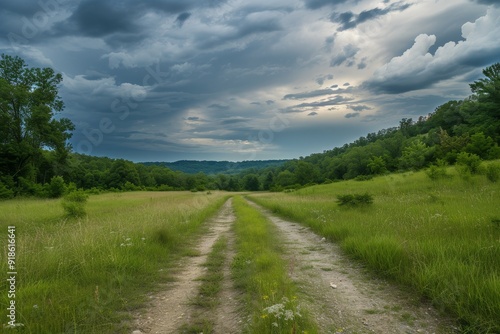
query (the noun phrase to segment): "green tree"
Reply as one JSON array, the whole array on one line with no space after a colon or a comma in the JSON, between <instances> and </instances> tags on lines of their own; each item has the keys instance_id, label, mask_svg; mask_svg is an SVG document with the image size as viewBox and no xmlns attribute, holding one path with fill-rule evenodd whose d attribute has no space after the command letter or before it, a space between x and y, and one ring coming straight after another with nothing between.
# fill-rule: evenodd
<instances>
[{"instance_id":1,"label":"green tree","mask_svg":"<svg viewBox=\"0 0 500 334\"><path fill-rule=\"evenodd\" d=\"M491 149L494 147L494 142L491 137L487 137L481 132L474 134L470 137L470 143L466 146L465 151L479 156L481 159L485 159L489 158Z\"/></svg>"},{"instance_id":2,"label":"green tree","mask_svg":"<svg viewBox=\"0 0 500 334\"><path fill-rule=\"evenodd\" d=\"M266 190L270 190L272 186L274 183L274 173L271 171L270 170L267 174L263 183L263 189Z\"/></svg>"},{"instance_id":3,"label":"green tree","mask_svg":"<svg viewBox=\"0 0 500 334\"><path fill-rule=\"evenodd\" d=\"M121 159L117 159L119 160L114 161L107 175L107 184L109 188L113 188L120 189L126 185L127 181L136 186L140 185L140 180L139 175L135 166L132 162Z\"/></svg>"},{"instance_id":4,"label":"green tree","mask_svg":"<svg viewBox=\"0 0 500 334\"><path fill-rule=\"evenodd\" d=\"M386 163L383 157L377 156L371 159L367 166L373 174L383 174L387 172Z\"/></svg>"},{"instance_id":5,"label":"green tree","mask_svg":"<svg viewBox=\"0 0 500 334\"><path fill-rule=\"evenodd\" d=\"M483 74L484 74L486 78L479 79L470 85L471 91L477 96L478 100L491 116L497 119L500 119L500 63L497 63L491 66L490 66L483 70Z\"/></svg>"},{"instance_id":6,"label":"green tree","mask_svg":"<svg viewBox=\"0 0 500 334\"><path fill-rule=\"evenodd\" d=\"M426 161L426 157L429 153L429 148L420 140L416 140L408 146L404 148L402 156L400 160L400 164L401 168L406 169L419 169L424 166Z\"/></svg>"},{"instance_id":7,"label":"green tree","mask_svg":"<svg viewBox=\"0 0 500 334\"><path fill-rule=\"evenodd\" d=\"M50 68L29 68L23 59L2 54L0 62L0 174L13 176L18 183L19 177L28 178L35 182L33 170L42 154L42 147L56 151L59 162L64 162L70 149L67 141L71 136L70 132L74 127L70 120L66 118L55 119L55 114L62 111L64 107L63 101L58 95L58 86L62 80L62 74L57 74Z\"/></svg>"},{"instance_id":8,"label":"green tree","mask_svg":"<svg viewBox=\"0 0 500 334\"><path fill-rule=\"evenodd\" d=\"M258 178L257 175L253 174L249 174L245 176L243 180L245 190L254 191L258 191L260 188L260 183Z\"/></svg>"},{"instance_id":9,"label":"green tree","mask_svg":"<svg viewBox=\"0 0 500 334\"><path fill-rule=\"evenodd\" d=\"M61 176L53 176L48 186L48 196L52 198L56 198L60 197L64 194L66 190L66 186L64 180Z\"/></svg>"},{"instance_id":10,"label":"green tree","mask_svg":"<svg viewBox=\"0 0 500 334\"><path fill-rule=\"evenodd\" d=\"M310 183L315 182L318 177L318 171L317 169L312 163L303 161L299 161L295 169L295 174L296 182L302 185L304 185Z\"/></svg>"},{"instance_id":11,"label":"green tree","mask_svg":"<svg viewBox=\"0 0 500 334\"><path fill-rule=\"evenodd\" d=\"M285 170L285 171L280 172L277 177L276 182L279 185L283 187L286 187L292 185L296 183L295 175L291 172L289 170Z\"/></svg>"}]
</instances>

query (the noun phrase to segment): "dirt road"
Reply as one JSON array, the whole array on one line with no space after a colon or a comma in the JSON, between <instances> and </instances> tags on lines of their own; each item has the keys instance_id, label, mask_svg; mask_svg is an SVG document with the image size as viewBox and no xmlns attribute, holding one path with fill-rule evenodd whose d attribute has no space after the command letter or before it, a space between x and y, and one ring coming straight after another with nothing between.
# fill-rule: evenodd
<instances>
[{"instance_id":1,"label":"dirt road","mask_svg":"<svg viewBox=\"0 0 500 334\"><path fill-rule=\"evenodd\" d=\"M409 333L454 333L455 329L431 307L400 289L366 272L361 265L353 263L343 255L339 247L325 240L299 224L281 219L256 204L248 202L262 212L280 231L289 267L289 274L299 288L303 305L312 314L320 329L320 333ZM204 236L198 248L200 256L187 259L176 276L176 280L160 293L152 297L151 304L147 310L136 317L134 334L149 333L179 333L179 329L195 311L194 306L189 302L196 294L200 283L198 279L203 273L203 264L215 240L223 234L229 239L228 257L224 270L223 289L220 294L220 304L211 312L215 323L214 332L223 334L240 333L244 325L237 293L234 289L230 277L230 267L234 237L230 228L236 219L229 199L210 224L210 233Z\"/></svg>"},{"instance_id":2,"label":"dirt road","mask_svg":"<svg viewBox=\"0 0 500 334\"><path fill-rule=\"evenodd\" d=\"M229 269L232 253L232 247L233 239L230 228L235 219L231 198L223 206L220 211L209 223L209 231L201 240L196 250L199 256L186 258L175 275L173 283L169 283L162 292L152 296L150 304L146 309L135 315L135 321L133 334L159 334L178 333L181 326L189 322L191 317L196 311L191 302L196 295L201 284L200 278L205 271L203 266L216 240L223 235L227 236L229 246L228 255L224 271L224 278L222 296L219 307L215 311L215 331L219 333L238 333L241 322L237 307L238 303L236 293L231 285Z\"/></svg>"},{"instance_id":3,"label":"dirt road","mask_svg":"<svg viewBox=\"0 0 500 334\"><path fill-rule=\"evenodd\" d=\"M322 333L392 333L396 334L407 333L454 333L451 325L443 320L431 306L424 304L419 300L384 281L373 276L366 272L363 267L350 261L342 252L338 246L326 241L305 227L299 224L287 221L276 216L256 204L250 203L256 208L262 211L279 229L286 245L290 275L300 288L307 303L306 306L315 317Z\"/></svg>"}]
</instances>

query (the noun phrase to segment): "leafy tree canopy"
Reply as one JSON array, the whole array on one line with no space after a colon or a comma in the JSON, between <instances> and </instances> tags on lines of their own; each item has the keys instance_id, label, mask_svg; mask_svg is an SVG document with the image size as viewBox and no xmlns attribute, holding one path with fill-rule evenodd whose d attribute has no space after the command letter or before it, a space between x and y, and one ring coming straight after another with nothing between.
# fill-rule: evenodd
<instances>
[{"instance_id":1,"label":"leafy tree canopy","mask_svg":"<svg viewBox=\"0 0 500 334\"><path fill-rule=\"evenodd\" d=\"M70 149L66 141L72 136L70 131L74 129L72 122L66 118L55 119L55 114L62 111L64 107L63 101L58 95L58 86L62 80L62 74L56 74L52 68L29 68L24 60L19 57L2 54L0 64L0 175L9 175L16 180L20 177L26 177L34 180L33 170L41 161L42 149L54 150L57 154L57 159L61 162L65 160Z\"/></svg>"}]
</instances>

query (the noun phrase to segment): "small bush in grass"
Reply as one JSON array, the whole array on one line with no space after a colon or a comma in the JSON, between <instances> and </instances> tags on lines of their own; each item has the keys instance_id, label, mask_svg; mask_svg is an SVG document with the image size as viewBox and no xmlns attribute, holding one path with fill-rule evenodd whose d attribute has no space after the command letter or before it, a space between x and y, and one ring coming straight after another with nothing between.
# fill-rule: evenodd
<instances>
[{"instance_id":1,"label":"small bush in grass","mask_svg":"<svg viewBox=\"0 0 500 334\"><path fill-rule=\"evenodd\" d=\"M436 164L435 165L431 165L426 171L427 176L432 180L436 180L450 177L451 176L447 173L446 166L446 162L443 160L438 160Z\"/></svg>"},{"instance_id":2,"label":"small bush in grass","mask_svg":"<svg viewBox=\"0 0 500 334\"><path fill-rule=\"evenodd\" d=\"M353 206L368 205L373 203L373 196L367 193L363 194L354 194L338 195L337 198L337 203L342 206Z\"/></svg>"},{"instance_id":3,"label":"small bush in grass","mask_svg":"<svg viewBox=\"0 0 500 334\"><path fill-rule=\"evenodd\" d=\"M3 199L10 199L14 197L14 192L6 186L0 182L0 200Z\"/></svg>"},{"instance_id":4,"label":"small bush in grass","mask_svg":"<svg viewBox=\"0 0 500 334\"><path fill-rule=\"evenodd\" d=\"M47 188L48 192L48 196L52 198L57 198L62 197L66 190L66 186L64 180L61 176L54 176L53 178L52 176L50 183L49 183Z\"/></svg>"},{"instance_id":5,"label":"small bush in grass","mask_svg":"<svg viewBox=\"0 0 500 334\"><path fill-rule=\"evenodd\" d=\"M458 166L462 166L466 168L470 171L471 174L478 174L480 170L481 163L481 159L478 155L464 152L461 152L457 157L457 164Z\"/></svg>"},{"instance_id":6,"label":"small bush in grass","mask_svg":"<svg viewBox=\"0 0 500 334\"><path fill-rule=\"evenodd\" d=\"M487 166L486 173L487 179L492 182L498 182L500 179L500 163L492 163Z\"/></svg>"},{"instance_id":7,"label":"small bush in grass","mask_svg":"<svg viewBox=\"0 0 500 334\"><path fill-rule=\"evenodd\" d=\"M84 191L79 190L70 193L64 197L61 203L64 209L66 216L75 218L82 217L86 215L85 207L86 201L87 203L88 196Z\"/></svg>"}]
</instances>

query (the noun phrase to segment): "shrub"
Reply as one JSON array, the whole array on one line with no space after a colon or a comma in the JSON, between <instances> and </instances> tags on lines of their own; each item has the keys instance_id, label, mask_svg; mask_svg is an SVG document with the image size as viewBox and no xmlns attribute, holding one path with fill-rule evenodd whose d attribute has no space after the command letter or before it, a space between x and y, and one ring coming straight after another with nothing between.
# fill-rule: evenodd
<instances>
[{"instance_id":1,"label":"shrub","mask_svg":"<svg viewBox=\"0 0 500 334\"><path fill-rule=\"evenodd\" d=\"M354 180L357 181L366 181L371 180L373 179L373 175L360 175L356 176Z\"/></svg>"},{"instance_id":2,"label":"shrub","mask_svg":"<svg viewBox=\"0 0 500 334\"><path fill-rule=\"evenodd\" d=\"M67 217L75 218L82 217L86 215L85 207L86 201L87 203L88 196L84 191L79 190L70 193L66 195L61 203L64 209Z\"/></svg>"},{"instance_id":3,"label":"shrub","mask_svg":"<svg viewBox=\"0 0 500 334\"><path fill-rule=\"evenodd\" d=\"M5 185L2 183L0 183L0 199L9 199L14 197L14 192Z\"/></svg>"},{"instance_id":4,"label":"shrub","mask_svg":"<svg viewBox=\"0 0 500 334\"><path fill-rule=\"evenodd\" d=\"M492 163L488 165L486 171L486 175L488 180L495 183L496 182L500 179L500 163Z\"/></svg>"},{"instance_id":5,"label":"shrub","mask_svg":"<svg viewBox=\"0 0 500 334\"><path fill-rule=\"evenodd\" d=\"M442 179L445 178L450 177L446 170L446 162L442 160L438 160L436 165L431 165L426 171L427 176L432 180Z\"/></svg>"},{"instance_id":6,"label":"shrub","mask_svg":"<svg viewBox=\"0 0 500 334\"><path fill-rule=\"evenodd\" d=\"M373 203L373 196L367 193L363 194L354 194L338 195L337 198L337 203L342 206L353 206L368 205Z\"/></svg>"},{"instance_id":7,"label":"shrub","mask_svg":"<svg viewBox=\"0 0 500 334\"><path fill-rule=\"evenodd\" d=\"M48 194L49 197L54 198L58 198L62 196L65 192L66 190L66 186L64 180L61 176L56 176L52 177L50 182L47 188Z\"/></svg>"},{"instance_id":8,"label":"shrub","mask_svg":"<svg viewBox=\"0 0 500 334\"><path fill-rule=\"evenodd\" d=\"M464 152L461 152L457 157L457 165L466 167L470 172L472 174L478 174L481 164L481 160L479 156L478 155Z\"/></svg>"}]
</instances>

